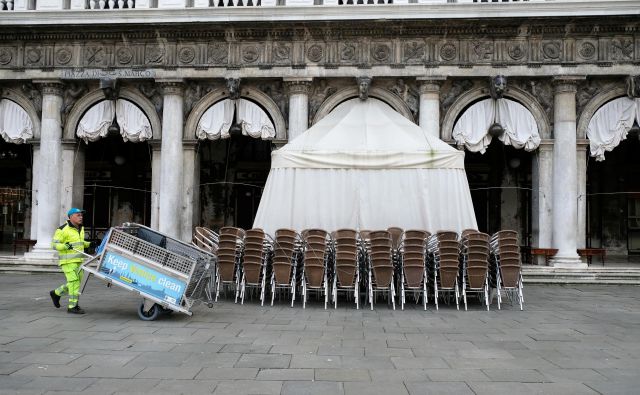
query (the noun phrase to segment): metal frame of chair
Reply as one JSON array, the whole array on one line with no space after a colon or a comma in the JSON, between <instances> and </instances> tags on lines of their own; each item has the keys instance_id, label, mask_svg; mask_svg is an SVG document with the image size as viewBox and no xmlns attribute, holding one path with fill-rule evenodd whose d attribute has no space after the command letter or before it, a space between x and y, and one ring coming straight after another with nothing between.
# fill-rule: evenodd
<instances>
[{"instance_id":1,"label":"metal frame of chair","mask_svg":"<svg viewBox=\"0 0 640 395\"><path fill-rule=\"evenodd\" d=\"M241 305L244 301L247 287L255 287L260 289L260 299L261 305L264 305L266 282L268 264L273 252L273 242L267 234L262 229L254 228L246 231L244 241L244 251L242 259L242 274L240 284L240 293Z\"/></svg>"},{"instance_id":2,"label":"metal frame of chair","mask_svg":"<svg viewBox=\"0 0 640 395\"><path fill-rule=\"evenodd\" d=\"M392 237L389 231L374 231L370 233L370 241L366 246L366 261L368 281L368 291L371 310L373 309L375 299L374 292L384 292L388 293L388 299L395 311L396 285L394 258Z\"/></svg>"},{"instance_id":3,"label":"metal frame of chair","mask_svg":"<svg viewBox=\"0 0 640 395\"><path fill-rule=\"evenodd\" d=\"M467 309L467 293L482 293L484 297L484 301L487 311L489 310L489 235L481 232L464 230L461 238L463 265L462 269L463 273L462 278L462 295L466 312Z\"/></svg>"},{"instance_id":4,"label":"metal frame of chair","mask_svg":"<svg viewBox=\"0 0 640 395\"><path fill-rule=\"evenodd\" d=\"M497 296L498 309L501 310L502 298L503 292L512 301L517 298L521 310L523 310L524 298L523 292L522 267L521 257L519 249L519 241L518 232L511 230L502 230L492 235L490 240L491 252L494 264L495 277L495 281Z\"/></svg>"},{"instance_id":5,"label":"metal frame of chair","mask_svg":"<svg viewBox=\"0 0 640 395\"><path fill-rule=\"evenodd\" d=\"M245 230L233 227L224 227L220 229L218 251L217 255L216 276L216 292L215 301L218 300L221 286L229 285L233 284L235 289L235 300L236 304L239 294L239 283L241 274L241 262L244 245Z\"/></svg>"},{"instance_id":6,"label":"metal frame of chair","mask_svg":"<svg viewBox=\"0 0 640 395\"><path fill-rule=\"evenodd\" d=\"M300 234L294 230L288 229L279 229L275 231L274 248L274 253L271 264L271 276L270 280L271 298L271 304L273 307L276 289L290 289L291 295L291 307L293 307L295 301L297 268L301 249L302 240Z\"/></svg>"},{"instance_id":7,"label":"metal frame of chair","mask_svg":"<svg viewBox=\"0 0 640 395\"><path fill-rule=\"evenodd\" d=\"M328 269L328 262L330 257L331 239L329 234L325 231L321 229L307 229L302 232L303 244L303 260L301 278L301 283L303 303L303 308L306 308L306 303L309 290L324 291L324 308L327 309L328 297L328 280L329 276Z\"/></svg>"},{"instance_id":8,"label":"metal frame of chair","mask_svg":"<svg viewBox=\"0 0 640 395\"><path fill-rule=\"evenodd\" d=\"M332 296L335 309L337 306L338 292L353 292L357 310L359 307L360 266L361 257L361 252L359 246L359 235L357 231L353 229L340 229L331 233L332 241L333 259L330 260L331 271Z\"/></svg>"},{"instance_id":9,"label":"metal frame of chair","mask_svg":"<svg viewBox=\"0 0 640 395\"><path fill-rule=\"evenodd\" d=\"M434 295L436 310L439 310L439 293L444 291L453 292L455 297L456 307L459 311L460 287L459 288L460 261L460 247L457 233L452 231L439 231L430 237L428 243L428 249L433 255L433 273Z\"/></svg>"},{"instance_id":10,"label":"metal frame of chair","mask_svg":"<svg viewBox=\"0 0 640 395\"><path fill-rule=\"evenodd\" d=\"M429 232L422 230L406 230L403 234L399 250L400 297L401 309L404 310L404 306L406 302L406 294L407 290L411 291L416 298L416 303L419 303L420 293L422 293L423 307L426 311L428 300L428 269L429 255L427 249L427 241L430 236Z\"/></svg>"}]
</instances>

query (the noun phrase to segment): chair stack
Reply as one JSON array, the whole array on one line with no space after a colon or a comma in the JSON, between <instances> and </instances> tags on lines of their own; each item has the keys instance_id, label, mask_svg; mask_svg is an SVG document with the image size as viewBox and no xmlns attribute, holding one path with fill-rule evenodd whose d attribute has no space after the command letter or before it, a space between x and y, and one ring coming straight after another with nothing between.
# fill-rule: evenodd
<instances>
[{"instance_id":1,"label":"chair stack","mask_svg":"<svg viewBox=\"0 0 640 395\"><path fill-rule=\"evenodd\" d=\"M224 227L220 229L218 250L217 254L218 260L216 268L216 295L215 299L217 302L219 295L221 286L226 289L228 287L233 286L235 293L235 303L239 294L239 282L241 274L241 260L243 252L245 232L243 229L232 227Z\"/></svg>"},{"instance_id":2,"label":"chair stack","mask_svg":"<svg viewBox=\"0 0 640 395\"><path fill-rule=\"evenodd\" d=\"M325 230L319 229L307 229L302 232L303 244L303 260L301 278L301 283L303 303L303 308L305 308L309 290L320 292L324 294L324 307L327 308L328 298L328 273L327 269L330 256L330 236Z\"/></svg>"},{"instance_id":3,"label":"chair stack","mask_svg":"<svg viewBox=\"0 0 640 395\"><path fill-rule=\"evenodd\" d=\"M489 310L489 236L488 234L473 230L464 230L461 236L462 274L462 294L466 312L467 308L467 293L479 293L483 295L483 300L487 310Z\"/></svg>"},{"instance_id":4,"label":"chair stack","mask_svg":"<svg viewBox=\"0 0 640 395\"><path fill-rule=\"evenodd\" d=\"M440 231L430 237L428 244L428 249L433 255L433 265L432 269L433 273L434 294L436 310L439 308L439 292L450 292L454 293L456 308L459 310L460 289L459 284L460 260L460 246L457 233L450 231Z\"/></svg>"},{"instance_id":5,"label":"chair stack","mask_svg":"<svg viewBox=\"0 0 640 395\"><path fill-rule=\"evenodd\" d=\"M264 305L265 289L265 285L267 274L267 266L270 260L273 250L273 245L262 229L255 228L246 231L244 242L244 252L242 260L242 275L240 283L240 294L241 304L243 304L247 287L259 288L261 305Z\"/></svg>"},{"instance_id":6,"label":"chair stack","mask_svg":"<svg viewBox=\"0 0 640 395\"><path fill-rule=\"evenodd\" d=\"M387 231L374 231L370 233L370 242L367 251L367 265L368 285L369 299L371 310L373 310L374 300L374 292L386 292L395 311L395 298L396 294L395 283L395 269L393 259L393 247L391 234Z\"/></svg>"},{"instance_id":7,"label":"chair stack","mask_svg":"<svg viewBox=\"0 0 640 395\"><path fill-rule=\"evenodd\" d=\"M358 237L358 231L351 229L341 229L332 233L334 257L330 262L330 272L332 279L332 296L334 304L334 308L337 308L337 297L339 291L353 293L357 309L359 309L360 260Z\"/></svg>"},{"instance_id":8,"label":"chair stack","mask_svg":"<svg viewBox=\"0 0 640 395\"><path fill-rule=\"evenodd\" d=\"M401 308L404 310L404 306L406 301L406 292L409 291L413 293L417 304L422 294L423 306L425 310L428 302L428 269L429 255L427 249L427 242L430 237L430 233L422 230L407 230L403 235L401 243L399 245L399 249L400 297Z\"/></svg>"},{"instance_id":9,"label":"chair stack","mask_svg":"<svg viewBox=\"0 0 640 395\"><path fill-rule=\"evenodd\" d=\"M521 259L518 232L511 230L504 230L494 233L490 240L491 251L494 263L495 283L497 290L498 309L501 309L502 297L503 293L512 301L517 299L522 311L524 301L521 268Z\"/></svg>"},{"instance_id":10,"label":"chair stack","mask_svg":"<svg viewBox=\"0 0 640 395\"><path fill-rule=\"evenodd\" d=\"M213 254L216 255L218 250L219 242L219 235L212 230L208 228L204 227L196 227L193 234L192 243L195 246Z\"/></svg>"},{"instance_id":11,"label":"chair stack","mask_svg":"<svg viewBox=\"0 0 640 395\"><path fill-rule=\"evenodd\" d=\"M301 246L301 237L295 230L287 229L278 229L275 234L274 247L274 253L272 261L272 268L270 281L271 295L271 305L273 305L276 289L289 289L291 293L291 306L293 307L295 296L297 268Z\"/></svg>"}]
</instances>

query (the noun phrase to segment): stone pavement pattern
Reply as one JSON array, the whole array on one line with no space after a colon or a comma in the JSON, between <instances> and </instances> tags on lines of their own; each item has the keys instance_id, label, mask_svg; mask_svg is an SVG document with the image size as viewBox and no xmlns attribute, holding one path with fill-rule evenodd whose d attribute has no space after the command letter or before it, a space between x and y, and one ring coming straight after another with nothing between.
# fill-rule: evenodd
<instances>
[{"instance_id":1,"label":"stone pavement pattern","mask_svg":"<svg viewBox=\"0 0 640 395\"><path fill-rule=\"evenodd\" d=\"M280 301L275 307L262 307L254 300L238 306L227 300L217 303L213 309L198 305L192 317L175 313L150 323L138 320L136 310L140 298L119 288L108 288L93 278L79 301L89 314L75 317L53 307L47 293L63 280L63 275L1 275L0 282L0 394L116 394L135 393L172 394L413 394L640 394L640 288L631 286L526 286L525 312L507 304L502 311L485 312L477 302L472 302L469 311L456 311L454 306L441 305L440 311L410 304L405 311L393 311L382 302L373 311L356 309L344 301L337 310L324 310L319 302L312 301L305 310Z\"/></svg>"}]
</instances>

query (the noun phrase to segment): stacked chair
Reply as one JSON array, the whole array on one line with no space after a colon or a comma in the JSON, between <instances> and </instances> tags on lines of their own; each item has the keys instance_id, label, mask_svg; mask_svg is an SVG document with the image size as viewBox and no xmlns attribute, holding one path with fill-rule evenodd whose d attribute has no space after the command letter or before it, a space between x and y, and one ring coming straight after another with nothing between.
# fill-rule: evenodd
<instances>
[{"instance_id":1,"label":"stacked chair","mask_svg":"<svg viewBox=\"0 0 640 395\"><path fill-rule=\"evenodd\" d=\"M241 262L244 246L245 230L233 227L224 227L220 229L217 257L218 257L216 269L216 295L215 299L217 302L221 286L226 289L226 287L232 286L235 292L235 303L239 295L239 283L241 276Z\"/></svg>"},{"instance_id":2,"label":"stacked chair","mask_svg":"<svg viewBox=\"0 0 640 395\"><path fill-rule=\"evenodd\" d=\"M462 295L466 311L467 309L467 293L478 293L483 295L483 301L488 311L489 308L489 235L475 230L464 230L461 235L462 274Z\"/></svg>"},{"instance_id":3,"label":"stacked chair","mask_svg":"<svg viewBox=\"0 0 640 395\"><path fill-rule=\"evenodd\" d=\"M359 248L358 231L351 229L341 229L332 233L333 248L334 254L330 267L330 271L332 279L332 296L334 304L334 308L337 308L338 291L353 293L357 309L359 309L359 304L360 264L362 256Z\"/></svg>"},{"instance_id":4,"label":"stacked chair","mask_svg":"<svg viewBox=\"0 0 640 395\"><path fill-rule=\"evenodd\" d=\"M302 232L303 246L303 260L300 280L301 284L303 303L303 308L305 308L309 290L322 293L324 296L324 307L327 308L328 298L328 283L329 275L328 271L331 254L331 242L329 234L325 230L319 229L307 229Z\"/></svg>"},{"instance_id":5,"label":"stacked chair","mask_svg":"<svg viewBox=\"0 0 640 395\"><path fill-rule=\"evenodd\" d=\"M293 306L295 299L297 269L301 248L301 237L295 230L287 229L280 229L275 232L274 249L274 253L272 263L270 283L271 293L271 305L273 305L276 289L289 289L291 293L291 306Z\"/></svg>"},{"instance_id":6,"label":"stacked chair","mask_svg":"<svg viewBox=\"0 0 640 395\"><path fill-rule=\"evenodd\" d=\"M407 230L403 235L402 241L399 247L399 265L398 265L400 276L400 300L402 309L404 310L406 292L409 291L413 293L417 304L422 294L423 306L425 310L428 302L428 273L427 271L429 259L427 248L427 241L430 236L429 232L421 230Z\"/></svg>"},{"instance_id":7,"label":"stacked chair","mask_svg":"<svg viewBox=\"0 0 640 395\"><path fill-rule=\"evenodd\" d=\"M449 231L439 231L430 237L428 243L428 249L433 255L433 263L432 270L433 274L434 294L436 310L439 308L439 293L444 291L454 293L456 308L459 310L460 289L459 284L460 260L460 246L457 233Z\"/></svg>"},{"instance_id":8,"label":"stacked chair","mask_svg":"<svg viewBox=\"0 0 640 395\"><path fill-rule=\"evenodd\" d=\"M219 242L219 235L212 230L208 228L204 227L196 227L193 234L192 243L195 246L213 254L216 255L217 253Z\"/></svg>"},{"instance_id":9,"label":"stacked chair","mask_svg":"<svg viewBox=\"0 0 640 395\"><path fill-rule=\"evenodd\" d=\"M523 291L523 286L521 270L521 257L519 249L519 240L517 231L508 230L504 230L494 233L490 240L491 253L494 266L493 270L494 276L494 281L497 292L498 309L501 309L502 297L504 293L512 302L517 299L522 311L524 302Z\"/></svg>"},{"instance_id":10,"label":"stacked chair","mask_svg":"<svg viewBox=\"0 0 640 395\"><path fill-rule=\"evenodd\" d=\"M244 242L244 251L242 259L242 274L240 284L240 294L241 304L243 304L247 287L259 288L261 305L264 305L265 291L265 286L267 275L267 266L273 252L273 243L268 237L262 229L255 228L246 231Z\"/></svg>"},{"instance_id":11,"label":"stacked chair","mask_svg":"<svg viewBox=\"0 0 640 395\"><path fill-rule=\"evenodd\" d=\"M366 246L368 285L369 300L371 308L373 311L374 299L374 292L386 292L388 295L388 299L392 304L395 311L395 298L396 294L395 283L395 273L393 247L391 234L387 231L374 231L370 233L370 241Z\"/></svg>"}]
</instances>

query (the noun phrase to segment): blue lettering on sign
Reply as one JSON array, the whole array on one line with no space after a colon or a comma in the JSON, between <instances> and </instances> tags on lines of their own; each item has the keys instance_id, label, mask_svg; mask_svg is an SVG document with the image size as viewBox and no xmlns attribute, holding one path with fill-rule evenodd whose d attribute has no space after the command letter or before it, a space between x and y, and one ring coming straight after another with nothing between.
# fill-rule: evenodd
<instances>
[{"instance_id":1,"label":"blue lettering on sign","mask_svg":"<svg viewBox=\"0 0 640 395\"><path fill-rule=\"evenodd\" d=\"M106 251L103 257L100 270L107 277L117 282L128 285L137 290L148 294L174 305L179 305L181 301L186 288L185 282L181 280L168 276L153 269L118 255L111 251Z\"/></svg>"}]
</instances>

